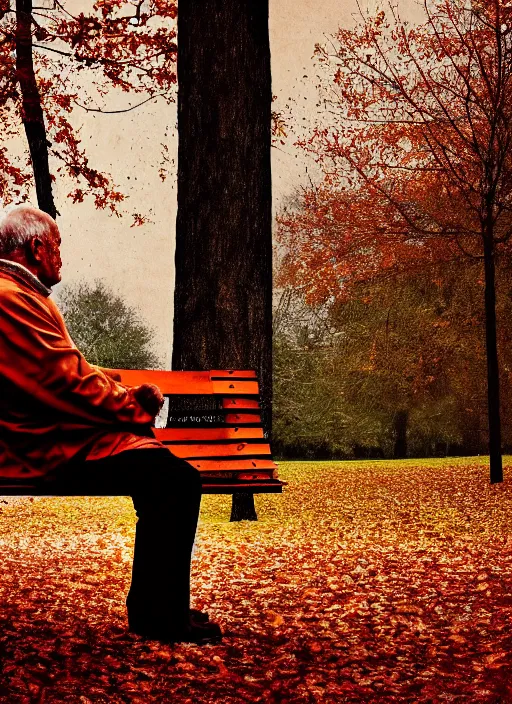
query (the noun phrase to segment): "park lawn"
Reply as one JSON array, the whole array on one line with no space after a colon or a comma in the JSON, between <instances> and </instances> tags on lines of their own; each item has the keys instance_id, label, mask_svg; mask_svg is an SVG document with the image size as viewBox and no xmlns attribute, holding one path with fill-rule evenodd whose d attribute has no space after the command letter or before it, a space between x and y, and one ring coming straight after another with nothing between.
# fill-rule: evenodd
<instances>
[{"instance_id":1,"label":"park lawn","mask_svg":"<svg viewBox=\"0 0 512 704\"><path fill-rule=\"evenodd\" d=\"M485 457L427 460L347 462L281 462L279 476L289 482L282 495L256 496L259 521L229 524L230 497L204 496L193 567L193 605L206 609L227 633L222 643L214 646L164 645L126 633L124 600L129 584L135 515L128 497L7 499L0 506L0 558L3 569L0 581L0 703L22 703L194 704L344 702L512 702L512 624L512 458L506 458L505 483L490 487Z\"/></svg>"}]
</instances>

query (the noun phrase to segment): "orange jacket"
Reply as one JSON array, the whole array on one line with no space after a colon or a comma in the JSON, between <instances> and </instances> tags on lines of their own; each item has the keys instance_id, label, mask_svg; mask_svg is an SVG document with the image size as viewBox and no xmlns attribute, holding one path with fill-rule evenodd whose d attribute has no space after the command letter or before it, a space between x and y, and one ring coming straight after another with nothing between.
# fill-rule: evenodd
<instances>
[{"instance_id":1,"label":"orange jacket","mask_svg":"<svg viewBox=\"0 0 512 704\"><path fill-rule=\"evenodd\" d=\"M86 459L96 459L126 450L149 446L162 447L160 443L150 436L150 426L154 419L135 399L133 389L116 382L104 370L89 364L71 340L60 312L49 296L50 292L30 271L20 265L0 259L0 478L29 478L47 475L79 454Z\"/></svg>"}]
</instances>

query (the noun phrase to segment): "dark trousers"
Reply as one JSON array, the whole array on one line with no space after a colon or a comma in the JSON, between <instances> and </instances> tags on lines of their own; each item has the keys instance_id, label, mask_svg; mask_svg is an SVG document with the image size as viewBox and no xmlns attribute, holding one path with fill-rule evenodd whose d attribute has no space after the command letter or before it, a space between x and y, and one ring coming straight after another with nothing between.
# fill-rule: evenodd
<instances>
[{"instance_id":1,"label":"dark trousers","mask_svg":"<svg viewBox=\"0 0 512 704\"><path fill-rule=\"evenodd\" d=\"M131 587L127 599L128 619L131 627L179 628L188 622L190 599L190 565L201 500L201 482L199 472L185 461L178 458L165 449L154 448L126 451L107 458L77 463L67 466L55 480L55 494L114 495L128 495L132 497L137 518Z\"/></svg>"}]
</instances>

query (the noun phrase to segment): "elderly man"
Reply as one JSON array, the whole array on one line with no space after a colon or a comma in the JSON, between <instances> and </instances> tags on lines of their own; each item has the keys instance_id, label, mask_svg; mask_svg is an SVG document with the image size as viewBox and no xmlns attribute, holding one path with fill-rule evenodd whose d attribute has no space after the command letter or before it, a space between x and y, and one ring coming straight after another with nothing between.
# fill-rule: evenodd
<instances>
[{"instance_id":1,"label":"elderly man","mask_svg":"<svg viewBox=\"0 0 512 704\"><path fill-rule=\"evenodd\" d=\"M11 210L0 222L0 478L31 478L45 483L49 494L126 494L132 497L137 516L132 582L127 599L129 629L147 637L169 642L214 642L222 637L218 625L208 621L208 615L189 609L190 559L198 518L201 495L200 475L191 465L173 455L153 437L151 426L164 401L159 389L151 385L126 387L113 372L89 364L71 340L57 307L49 297L51 287L61 280L60 236L57 224L48 214L28 206L20 206Z\"/></svg>"}]
</instances>

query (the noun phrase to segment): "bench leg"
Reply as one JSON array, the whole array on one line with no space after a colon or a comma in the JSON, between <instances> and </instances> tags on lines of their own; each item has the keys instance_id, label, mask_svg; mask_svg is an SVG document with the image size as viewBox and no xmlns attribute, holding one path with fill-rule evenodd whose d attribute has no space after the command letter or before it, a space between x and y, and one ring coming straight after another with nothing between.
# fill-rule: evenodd
<instances>
[{"instance_id":1,"label":"bench leg","mask_svg":"<svg viewBox=\"0 0 512 704\"><path fill-rule=\"evenodd\" d=\"M250 492L233 492L232 507L230 519L231 522L246 520L257 521L257 516L254 501L254 494Z\"/></svg>"}]
</instances>

